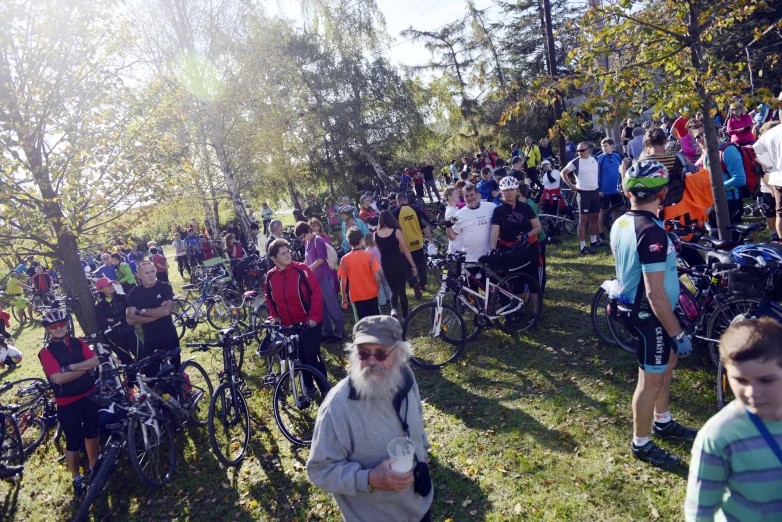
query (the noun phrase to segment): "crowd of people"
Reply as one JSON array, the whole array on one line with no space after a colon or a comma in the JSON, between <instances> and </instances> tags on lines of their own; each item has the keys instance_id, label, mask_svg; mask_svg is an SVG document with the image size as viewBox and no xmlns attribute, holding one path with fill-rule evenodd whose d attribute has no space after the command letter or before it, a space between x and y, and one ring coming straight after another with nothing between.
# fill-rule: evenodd
<instances>
[{"instance_id":1,"label":"crowd of people","mask_svg":"<svg viewBox=\"0 0 782 522\"><path fill-rule=\"evenodd\" d=\"M251 215L251 237L246 237L234 222L218 242L194 220L177 229L171 246L180 275L218 254L241 260L255 249L270 260L263 288L271 322L285 326L305 324L299 343L301 361L328 375L321 353L321 343L346 343L349 360L348 375L329 392L320 408L306 469L312 483L332 493L346 520L431 520L432 483L428 468L428 442L418 386L408 363L413 347L404 340L400 322L409 314L408 287L419 301L427 287L427 256L436 253L433 231L437 225L411 197L442 202L448 253L464 252L467 263L477 263L486 254L517 252L515 269L522 270L546 289L546 247L552 242L540 222L539 213L557 214L563 205L563 187L577 194L579 251L587 256L610 244L616 267L617 292L609 296L613 318L633 331L639 372L633 400L633 432L628 449L635 458L663 467L678 465L682 459L654 443L656 438L694 441L685 511L687 519L772 520L782 502L782 362L781 325L769 319L743 321L730 327L721 339L720 354L736 399L699 430L679 424L669 413L671 382L678 359L690 355L693 346L674 316L679 290L675 251L665 230L664 219L702 226L709 221L712 202L704 143L702 112L690 120L683 116L637 125L629 118L618 145L608 136L600 141L601 155L590 142L566 143L569 163L557 170L551 143L526 137L524 146L511 145L509 158L503 159L494 147L441 168L442 184L434 177L435 168L424 162L401 173L397 190L379 199L372 193L361 194L355 207L349 198L310 198L296 215L293 236L304 244L303 260L295 260L290 240L284 237L282 223L264 203L260 221ZM85 252L81 261L98 290L97 317L112 350L124 364L180 345L171 317L174 294L168 278L169 262L157 242L130 247L117 238L114 249ZM83 341L70 337L65 312L51 309L41 320L51 339L38 355L44 372L54 387L58 414L66 439L66 460L77 496L86 489L79 466L79 451L84 443L91 468L99 455L97 407L86 397L95 385L89 375L99 362ZM767 217L777 240L782 233L782 126L762 106L750 114L735 100L728 118L713 114L730 137L719 144L731 222L740 222L749 179L743 147L752 146L757 163L764 169L756 191L774 210ZM27 287L48 300L57 278L31 257L12 271L6 292L20 297ZM413 455L407 467L387 455L390 442L407 439ZM603 217L627 196L630 210L616 220L607 237ZM353 334L348 336L342 310L352 308ZM341 231L337 245L325 229ZM25 302L19 311L32 315ZM143 332L143 343L135 331L138 325Z\"/></svg>"}]
</instances>

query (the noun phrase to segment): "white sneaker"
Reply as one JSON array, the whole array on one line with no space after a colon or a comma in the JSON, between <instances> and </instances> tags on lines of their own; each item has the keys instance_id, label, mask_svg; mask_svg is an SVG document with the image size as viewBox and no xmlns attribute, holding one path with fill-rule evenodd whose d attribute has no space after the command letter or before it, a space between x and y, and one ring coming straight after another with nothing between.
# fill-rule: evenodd
<instances>
[{"instance_id":1,"label":"white sneaker","mask_svg":"<svg viewBox=\"0 0 782 522\"><path fill-rule=\"evenodd\" d=\"M392 308L390 314L390 316L394 318L398 318L398 314L396 309L394 308Z\"/></svg>"}]
</instances>

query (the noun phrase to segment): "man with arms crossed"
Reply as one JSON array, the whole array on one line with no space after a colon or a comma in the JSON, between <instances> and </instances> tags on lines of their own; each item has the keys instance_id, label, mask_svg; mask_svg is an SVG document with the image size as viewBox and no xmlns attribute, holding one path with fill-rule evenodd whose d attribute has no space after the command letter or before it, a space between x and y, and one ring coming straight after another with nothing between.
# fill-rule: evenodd
<instances>
[{"instance_id":1,"label":"man with arms crossed","mask_svg":"<svg viewBox=\"0 0 782 522\"><path fill-rule=\"evenodd\" d=\"M598 162L591 154L591 144L582 141L577 148L578 156L567 164L561 173L561 177L571 189L576 192L579 211L578 237L580 242L580 250L583 255L595 254L594 247L603 246L603 242L597 238L600 206L600 199L598 179ZM587 225L589 225L591 242L590 246L586 246L586 233ZM571 180L571 174L575 175L575 185Z\"/></svg>"}]
</instances>

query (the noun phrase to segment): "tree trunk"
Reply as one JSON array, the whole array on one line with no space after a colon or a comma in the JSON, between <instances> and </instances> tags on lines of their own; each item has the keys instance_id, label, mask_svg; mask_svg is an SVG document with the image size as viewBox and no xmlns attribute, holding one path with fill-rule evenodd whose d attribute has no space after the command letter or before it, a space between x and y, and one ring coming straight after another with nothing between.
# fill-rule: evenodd
<instances>
[{"instance_id":1,"label":"tree trunk","mask_svg":"<svg viewBox=\"0 0 782 522\"><path fill-rule=\"evenodd\" d=\"M706 149L708 159L709 171L714 201L714 210L718 228L718 235L721 240L726 240L732 238L728 228L730 221L730 216L728 208L719 151L719 139L713 117L703 117ZM688 34L690 38L691 59L694 69L706 73L707 65L702 58L702 50L699 27L699 10L697 2L690 4L690 9L688 29ZM702 82L698 80L697 87L697 92L701 100L700 108L704 115L710 115L712 99L706 90Z\"/></svg>"},{"instance_id":2,"label":"tree trunk","mask_svg":"<svg viewBox=\"0 0 782 522\"><path fill-rule=\"evenodd\" d=\"M287 185L292 204L292 208L301 210L301 209L295 189L291 180L288 177L287 181Z\"/></svg>"},{"instance_id":3,"label":"tree trunk","mask_svg":"<svg viewBox=\"0 0 782 522\"><path fill-rule=\"evenodd\" d=\"M62 233L58 239L57 252L58 257L62 262L66 273L63 278L66 283L66 295L74 300L72 310L84 333L89 334L97 332L99 328L94 300L83 268L79 259L78 247L74 236L69 233Z\"/></svg>"},{"instance_id":4,"label":"tree trunk","mask_svg":"<svg viewBox=\"0 0 782 522\"><path fill-rule=\"evenodd\" d=\"M247 238L251 237L250 228L250 221L247 213L239 190L235 180L234 173L226 152L224 140L221 131L217 128L216 119L212 111L213 107L207 102L202 102L206 115L207 123L212 140L225 181L226 185L226 189L235 209L236 219L243 235ZM218 230L213 230L216 235Z\"/></svg>"}]
</instances>

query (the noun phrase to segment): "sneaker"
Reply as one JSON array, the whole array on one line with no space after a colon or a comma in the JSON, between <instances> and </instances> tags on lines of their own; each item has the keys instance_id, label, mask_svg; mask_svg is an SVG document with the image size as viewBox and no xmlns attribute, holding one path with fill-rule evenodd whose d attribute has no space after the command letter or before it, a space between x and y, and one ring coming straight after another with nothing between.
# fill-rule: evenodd
<instances>
[{"instance_id":1,"label":"sneaker","mask_svg":"<svg viewBox=\"0 0 782 522\"><path fill-rule=\"evenodd\" d=\"M671 467L680 464L681 460L680 458L659 447L650 440L648 443L641 447L636 447L631 441L631 451L634 457L642 461L651 463L656 466L661 467Z\"/></svg>"},{"instance_id":2,"label":"sneaker","mask_svg":"<svg viewBox=\"0 0 782 522\"><path fill-rule=\"evenodd\" d=\"M607 239L605 233L601 233L603 232L599 233L599 239L605 242Z\"/></svg>"},{"instance_id":3,"label":"sneaker","mask_svg":"<svg viewBox=\"0 0 782 522\"><path fill-rule=\"evenodd\" d=\"M681 439L689 441L693 441L697 437L698 430L685 427L675 421L671 421L665 424L659 424L656 422L653 423L652 433L656 436L663 438L670 438Z\"/></svg>"},{"instance_id":4,"label":"sneaker","mask_svg":"<svg viewBox=\"0 0 782 522\"><path fill-rule=\"evenodd\" d=\"M23 473L24 469L24 465L16 466L8 466L0 464L0 480L3 480L11 478L15 476Z\"/></svg>"},{"instance_id":5,"label":"sneaker","mask_svg":"<svg viewBox=\"0 0 782 522\"><path fill-rule=\"evenodd\" d=\"M414 288L414 292L416 300L420 300L422 299L422 295L421 286L418 284L416 284Z\"/></svg>"},{"instance_id":6,"label":"sneaker","mask_svg":"<svg viewBox=\"0 0 782 522\"><path fill-rule=\"evenodd\" d=\"M590 245L592 248L601 247L605 245L605 244L601 238L598 238L598 240L594 242L591 242Z\"/></svg>"},{"instance_id":7,"label":"sneaker","mask_svg":"<svg viewBox=\"0 0 782 522\"><path fill-rule=\"evenodd\" d=\"M587 246L583 246L580 251L582 255L590 255L595 254L595 251L589 247Z\"/></svg>"},{"instance_id":8,"label":"sneaker","mask_svg":"<svg viewBox=\"0 0 782 522\"><path fill-rule=\"evenodd\" d=\"M390 316L394 318L398 318L398 313L396 309L394 308L392 308L390 314Z\"/></svg>"},{"instance_id":9,"label":"sneaker","mask_svg":"<svg viewBox=\"0 0 782 522\"><path fill-rule=\"evenodd\" d=\"M86 491L87 487L83 480L84 479L80 476L73 480L74 496L78 497L83 495Z\"/></svg>"}]
</instances>

